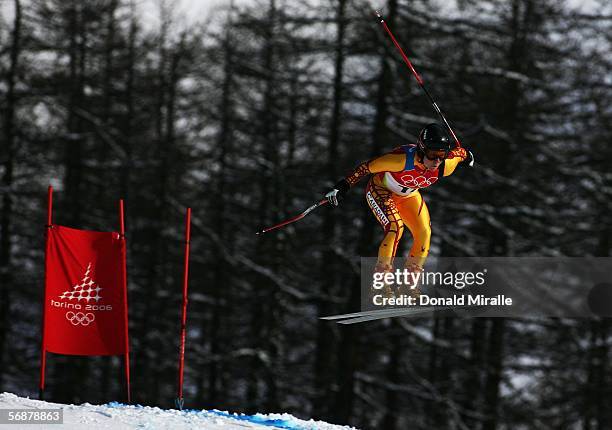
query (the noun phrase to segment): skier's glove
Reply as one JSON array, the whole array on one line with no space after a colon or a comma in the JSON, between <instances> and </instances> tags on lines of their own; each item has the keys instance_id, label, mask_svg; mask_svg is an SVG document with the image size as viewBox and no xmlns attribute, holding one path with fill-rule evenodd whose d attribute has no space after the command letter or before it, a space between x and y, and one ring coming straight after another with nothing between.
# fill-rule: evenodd
<instances>
[{"instance_id":1,"label":"skier's glove","mask_svg":"<svg viewBox=\"0 0 612 430\"><path fill-rule=\"evenodd\" d=\"M339 202L344 196L348 191L350 187L349 183L344 179L343 179L337 183L332 190L325 194L325 198L334 206L338 206Z\"/></svg>"}]
</instances>

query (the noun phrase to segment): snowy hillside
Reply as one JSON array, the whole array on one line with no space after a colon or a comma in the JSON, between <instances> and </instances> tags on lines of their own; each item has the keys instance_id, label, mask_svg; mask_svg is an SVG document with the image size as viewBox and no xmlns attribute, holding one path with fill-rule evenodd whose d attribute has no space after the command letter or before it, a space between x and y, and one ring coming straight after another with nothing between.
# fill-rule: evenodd
<instances>
[{"instance_id":1,"label":"snowy hillside","mask_svg":"<svg viewBox=\"0 0 612 430\"><path fill-rule=\"evenodd\" d=\"M313 429L330 430L351 429L351 427L338 426L319 421L306 421L298 419L288 414L257 414L252 416L235 414L220 411L192 410L184 411L159 409L154 407L130 406L114 403L103 405L91 405L86 403L82 405L64 405L19 397L10 393L1 393L0 398L0 409L63 409L63 425L48 426L48 428L78 430L85 428L89 430L106 429L197 429L201 430L268 429ZM33 425L10 425L11 430L33 428Z\"/></svg>"}]
</instances>

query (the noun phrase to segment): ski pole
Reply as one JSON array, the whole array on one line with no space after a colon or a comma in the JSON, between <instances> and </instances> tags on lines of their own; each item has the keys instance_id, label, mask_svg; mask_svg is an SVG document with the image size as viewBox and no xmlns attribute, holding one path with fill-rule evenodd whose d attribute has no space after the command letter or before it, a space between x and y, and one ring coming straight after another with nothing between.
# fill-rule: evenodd
<instances>
[{"instance_id":1,"label":"ski pole","mask_svg":"<svg viewBox=\"0 0 612 430\"><path fill-rule=\"evenodd\" d=\"M451 134L455 142L457 147L461 147L461 144L453 130L435 101L427 90L421 77L415 69L391 31L387 24L384 20L379 11L375 11L376 14L384 28L399 51L405 63L410 69L415 77L417 82L424 92L438 114Z\"/></svg>"},{"instance_id":2,"label":"ski pole","mask_svg":"<svg viewBox=\"0 0 612 430\"><path fill-rule=\"evenodd\" d=\"M323 199L308 208L300 214L294 217L275 225L264 229L256 233L257 235L269 232L285 226L289 224L293 223L302 219L312 211L319 207L324 205L328 203L328 199Z\"/></svg>"}]
</instances>

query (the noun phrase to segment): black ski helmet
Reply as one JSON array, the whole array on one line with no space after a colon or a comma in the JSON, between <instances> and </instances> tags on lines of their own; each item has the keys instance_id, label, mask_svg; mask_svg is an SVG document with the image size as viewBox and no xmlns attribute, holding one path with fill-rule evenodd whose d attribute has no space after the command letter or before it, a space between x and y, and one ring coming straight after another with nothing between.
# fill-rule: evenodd
<instances>
[{"instance_id":1,"label":"black ski helmet","mask_svg":"<svg viewBox=\"0 0 612 430\"><path fill-rule=\"evenodd\" d=\"M417 143L417 148L421 155L425 154L425 150L443 151L447 152L450 151L450 139L445 128L436 123L430 123L422 129L419 135Z\"/></svg>"}]
</instances>

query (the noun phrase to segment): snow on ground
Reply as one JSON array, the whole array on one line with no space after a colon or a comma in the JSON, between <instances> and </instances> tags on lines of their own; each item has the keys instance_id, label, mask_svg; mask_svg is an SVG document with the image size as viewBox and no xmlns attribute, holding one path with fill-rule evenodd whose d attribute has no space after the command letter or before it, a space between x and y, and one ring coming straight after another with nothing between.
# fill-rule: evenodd
<instances>
[{"instance_id":1,"label":"snow on ground","mask_svg":"<svg viewBox=\"0 0 612 430\"><path fill-rule=\"evenodd\" d=\"M251 415L233 414L221 411L193 410L165 410L155 407L125 405L115 402L104 405L92 405L87 403L80 405L67 405L48 402L19 397L10 393L1 393L0 398L0 409L63 409L63 425L45 425L45 428L61 430L138 429L144 430L153 429L166 429L179 430L186 429L211 430L280 429L303 430L345 430L354 428L329 424L321 421L304 421L287 414L261 414ZM8 428L12 430L42 428L42 425L20 425L16 424L6 425L0 424L0 428Z\"/></svg>"}]
</instances>

